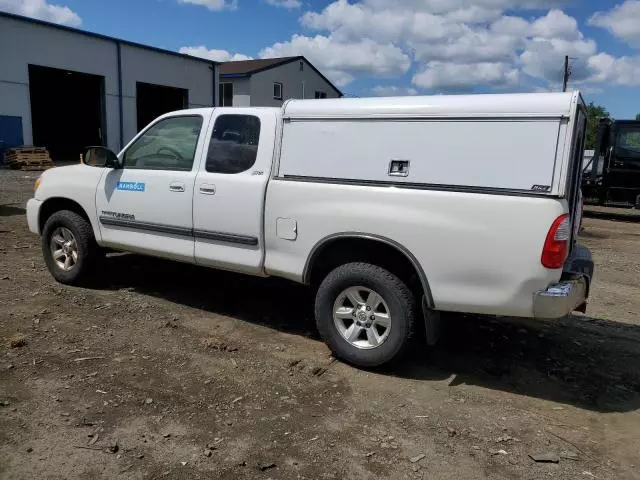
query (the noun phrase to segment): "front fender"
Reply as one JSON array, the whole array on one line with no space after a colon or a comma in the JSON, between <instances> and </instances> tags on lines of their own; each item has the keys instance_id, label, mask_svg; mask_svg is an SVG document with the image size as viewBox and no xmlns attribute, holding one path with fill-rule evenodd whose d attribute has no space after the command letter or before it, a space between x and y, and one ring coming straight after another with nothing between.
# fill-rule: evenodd
<instances>
[{"instance_id":1,"label":"front fender","mask_svg":"<svg viewBox=\"0 0 640 480\"><path fill-rule=\"evenodd\" d=\"M54 205L59 203L61 208L70 208L64 206L66 201L70 205L77 205L85 214L92 226L97 241L100 242L101 236L100 227L96 210L95 194L98 184L106 169L79 164L65 167L58 167L48 170L41 176L40 185L36 192L34 200L41 203L38 210L37 231L40 232L45 219L42 215L47 215L58 209ZM37 205L33 203L33 208Z\"/></svg>"}]
</instances>

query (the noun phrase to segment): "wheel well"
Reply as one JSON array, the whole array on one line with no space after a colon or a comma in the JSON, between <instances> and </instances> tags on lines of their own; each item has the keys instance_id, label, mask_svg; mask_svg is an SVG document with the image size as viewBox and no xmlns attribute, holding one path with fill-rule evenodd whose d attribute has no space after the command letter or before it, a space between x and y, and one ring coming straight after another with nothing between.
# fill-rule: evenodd
<instances>
[{"instance_id":1,"label":"wheel well","mask_svg":"<svg viewBox=\"0 0 640 480\"><path fill-rule=\"evenodd\" d=\"M84 209L75 201L65 198L52 198L47 200L46 200L40 208L39 216L38 220L40 233L42 232L45 224L49 217L56 212L63 210L67 210L72 211L85 219L91 224L90 220Z\"/></svg>"},{"instance_id":2,"label":"wheel well","mask_svg":"<svg viewBox=\"0 0 640 480\"><path fill-rule=\"evenodd\" d=\"M398 277L413 291L417 298L421 298L423 294L427 296L427 300L430 301L430 295L426 281L415 260L409 254L402 251L400 247L394 245L382 239L354 237L340 237L326 242L313 252L306 270L305 281L316 288L327 274L337 267L346 263L357 262L364 262L374 264L386 269Z\"/></svg>"}]
</instances>

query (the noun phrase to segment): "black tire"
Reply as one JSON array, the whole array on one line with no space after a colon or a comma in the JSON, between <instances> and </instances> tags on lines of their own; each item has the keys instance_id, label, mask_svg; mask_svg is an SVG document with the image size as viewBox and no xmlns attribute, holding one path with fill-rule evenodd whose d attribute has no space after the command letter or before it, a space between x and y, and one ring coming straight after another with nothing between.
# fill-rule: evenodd
<instances>
[{"instance_id":1,"label":"black tire","mask_svg":"<svg viewBox=\"0 0 640 480\"><path fill-rule=\"evenodd\" d=\"M42 241L43 256L48 269L54 278L60 283L72 285L78 285L84 283L89 278L100 255L100 249L96 243L93 230L90 224L86 219L74 212L67 210L61 210L51 215L47 220L43 228ZM66 271L58 266L54 260L51 248L51 237L58 227L64 227L71 231L76 240L77 250L77 260L71 270Z\"/></svg>"},{"instance_id":2,"label":"black tire","mask_svg":"<svg viewBox=\"0 0 640 480\"><path fill-rule=\"evenodd\" d=\"M315 304L315 314L317 327L322 337L336 357L352 365L365 368L376 367L396 361L407 351L414 333L415 321L417 311L415 297L409 288L397 277L383 268L367 263L349 263L341 266L329 273L322 282L317 292ZM349 343L336 327L333 317L334 304L343 291L353 286L361 286L377 292L387 304L391 318L391 327L387 339L375 348L362 349Z\"/></svg>"}]
</instances>

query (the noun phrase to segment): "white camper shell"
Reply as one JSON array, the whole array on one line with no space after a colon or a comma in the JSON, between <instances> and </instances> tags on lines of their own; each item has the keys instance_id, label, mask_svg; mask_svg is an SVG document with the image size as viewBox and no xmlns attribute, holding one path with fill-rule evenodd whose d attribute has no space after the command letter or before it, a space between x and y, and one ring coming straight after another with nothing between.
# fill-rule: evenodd
<instances>
[{"instance_id":1,"label":"white camper shell","mask_svg":"<svg viewBox=\"0 0 640 480\"><path fill-rule=\"evenodd\" d=\"M546 194L559 197L566 195L567 179L563 173L570 161L572 132L578 117L577 110L582 103L578 92L549 94L475 95L348 99L313 101L290 100L283 107L284 125L282 149L278 173L281 178L353 181L460 190ZM327 155L328 151L339 151L340 155ZM401 171L391 172L397 166Z\"/></svg>"}]
</instances>

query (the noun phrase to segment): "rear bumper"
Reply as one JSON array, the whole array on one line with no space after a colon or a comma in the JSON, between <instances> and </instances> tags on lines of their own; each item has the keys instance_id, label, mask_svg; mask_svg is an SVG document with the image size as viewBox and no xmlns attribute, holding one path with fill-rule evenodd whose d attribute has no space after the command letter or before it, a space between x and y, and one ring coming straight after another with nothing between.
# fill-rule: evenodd
<instances>
[{"instance_id":1,"label":"rear bumper","mask_svg":"<svg viewBox=\"0 0 640 480\"><path fill-rule=\"evenodd\" d=\"M585 311L590 285L594 270L594 266L590 250L585 247L576 245L564 266L561 280L534 294L533 315L537 318L554 319L563 317L575 311Z\"/></svg>"},{"instance_id":2,"label":"rear bumper","mask_svg":"<svg viewBox=\"0 0 640 480\"><path fill-rule=\"evenodd\" d=\"M28 227L31 232L36 234L40 234L38 222L39 212L42 202L33 198L28 200L26 207L26 212Z\"/></svg>"},{"instance_id":3,"label":"rear bumper","mask_svg":"<svg viewBox=\"0 0 640 480\"><path fill-rule=\"evenodd\" d=\"M586 303L587 293L587 284L585 278L581 278L574 280L563 281L551 285L544 290L536 292L534 299L533 313L535 318L543 318L548 319L561 318L578 309Z\"/></svg>"}]
</instances>

